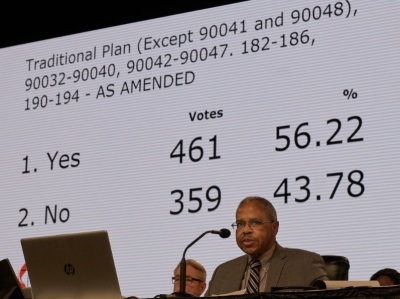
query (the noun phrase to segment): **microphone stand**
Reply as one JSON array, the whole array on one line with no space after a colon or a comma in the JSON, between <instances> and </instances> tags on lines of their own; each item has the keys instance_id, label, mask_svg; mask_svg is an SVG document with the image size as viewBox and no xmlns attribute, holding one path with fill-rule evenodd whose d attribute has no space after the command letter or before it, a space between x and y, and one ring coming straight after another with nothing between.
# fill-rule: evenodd
<instances>
[{"instance_id":1,"label":"microphone stand","mask_svg":"<svg viewBox=\"0 0 400 299\"><path fill-rule=\"evenodd\" d=\"M216 234L217 234L222 238L228 238L231 234L229 230L224 228L218 231L214 230L207 231L203 233L187 246L184 251L183 254L180 264L180 279L179 281L180 285L179 292L175 292L171 294L168 298L190 297L197 297L193 295L186 292L186 261L185 256L188 249L205 235L209 233ZM165 299L164 295L160 297Z\"/></svg>"},{"instance_id":2,"label":"microphone stand","mask_svg":"<svg viewBox=\"0 0 400 299\"><path fill-rule=\"evenodd\" d=\"M183 253L183 255L180 264L180 287L179 292L174 292L173 294L177 297L196 297L188 293L186 293L186 261L185 256L188 249L205 235L208 233L212 233L214 231L207 231L203 233L197 238L187 246Z\"/></svg>"}]
</instances>

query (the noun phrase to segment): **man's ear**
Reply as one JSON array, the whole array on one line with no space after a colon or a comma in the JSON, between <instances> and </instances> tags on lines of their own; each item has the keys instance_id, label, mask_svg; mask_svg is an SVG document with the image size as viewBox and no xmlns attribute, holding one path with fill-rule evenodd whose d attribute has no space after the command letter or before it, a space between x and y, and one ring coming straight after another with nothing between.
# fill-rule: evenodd
<instances>
[{"instance_id":1,"label":"man's ear","mask_svg":"<svg viewBox=\"0 0 400 299\"><path fill-rule=\"evenodd\" d=\"M206 282L202 282L201 285L202 292L204 292L204 290L205 290L207 286Z\"/></svg>"},{"instance_id":2,"label":"man's ear","mask_svg":"<svg viewBox=\"0 0 400 299\"><path fill-rule=\"evenodd\" d=\"M279 221L275 221L272 223L274 234L274 236L276 236L278 232L279 228Z\"/></svg>"}]
</instances>

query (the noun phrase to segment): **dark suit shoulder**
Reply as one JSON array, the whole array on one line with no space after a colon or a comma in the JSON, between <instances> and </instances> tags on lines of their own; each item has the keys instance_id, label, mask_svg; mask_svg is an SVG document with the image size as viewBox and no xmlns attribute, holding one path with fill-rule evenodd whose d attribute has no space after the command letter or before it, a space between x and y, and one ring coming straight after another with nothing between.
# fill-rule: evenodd
<instances>
[{"instance_id":1,"label":"dark suit shoulder","mask_svg":"<svg viewBox=\"0 0 400 299\"><path fill-rule=\"evenodd\" d=\"M310 256L316 257L320 257L322 260L322 258L318 253L311 251L303 249L297 248L283 247L279 245L277 245L276 249L276 253L277 253L282 257L289 256L304 257L312 257Z\"/></svg>"},{"instance_id":2,"label":"dark suit shoulder","mask_svg":"<svg viewBox=\"0 0 400 299\"><path fill-rule=\"evenodd\" d=\"M232 259L221 264L216 268L208 285L208 289L206 292L205 297L213 294L223 294L232 292L237 291L240 289L243 277L247 264L247 254L239 257Z\"/></svg>"}]
</instances>

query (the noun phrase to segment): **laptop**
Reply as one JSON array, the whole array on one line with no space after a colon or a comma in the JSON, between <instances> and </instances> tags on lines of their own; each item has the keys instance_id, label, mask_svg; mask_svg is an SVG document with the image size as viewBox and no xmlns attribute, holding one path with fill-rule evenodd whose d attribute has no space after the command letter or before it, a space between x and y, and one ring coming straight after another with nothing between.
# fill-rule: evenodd
<instances>
[{"instance_id":1,"label":"laptop","mask_svg":"<svg viewBox=\"0 0 400 299\"><path fill-rule=\"evenodd\" d=\"M21 243L29 277L31 284L33 299L120 299L122 298L110 243L107 231L101 231L83 232L77 233L25 238L21 239Z\"/></svg>"},{"instance_id":2,"label":"laptop","mask_svg":"<svg viewBox=\"0 0 400 299\"><path fill-rule=\"evenodd\" d=\"M0 299L24 299L23 292L18 280L9 260L10 259L4 259L0 261Z\"/></svg>"}]
</instances>

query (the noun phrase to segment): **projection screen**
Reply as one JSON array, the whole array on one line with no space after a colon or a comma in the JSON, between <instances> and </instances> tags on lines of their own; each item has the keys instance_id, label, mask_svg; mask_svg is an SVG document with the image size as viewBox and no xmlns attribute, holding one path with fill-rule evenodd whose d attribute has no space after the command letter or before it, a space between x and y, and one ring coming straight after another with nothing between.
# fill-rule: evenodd
<instances>
[{"instance_id":1,"label":"projection screen","mask_svg":"<svg viewBox=\"0 0 400 299\"><path fill-rule=\"evenodd\" d=\"M232 228L238 203L246 196L256 195L268 198L277 209L280 227L277 239L282 246L301 248L327 255L344 255L350 260L349 280L367 280L379 269L387 267L400 269L398 228L400 164L398 156L400 127L399 118L400 104L396 102L400 91L398 20L400 5L398 1L262 1L241 2L3 47L0 51L1 114L0 198L1 258L9 258L22 282L29 287L28 273L21 273L24 262L20 238L86 231L108 230L123 296L151 297L172 292L171 276L186 246L205 231L226 228L232 230L232 237L224 239L209 233L187 251L186 258L194 258L205 266L209 280L216 265L242 254L236 244Z\"/></svg>"}]
</instances>

